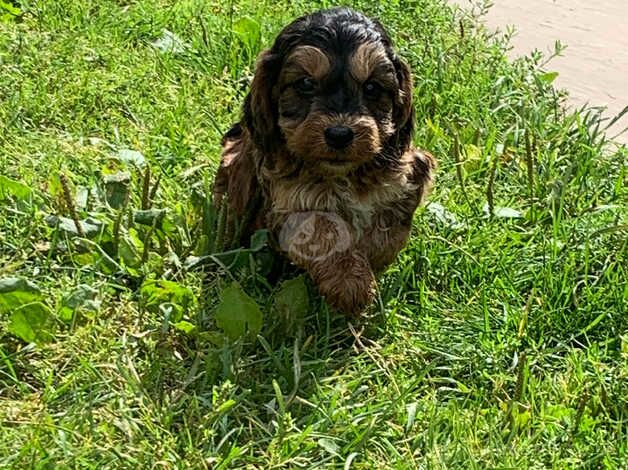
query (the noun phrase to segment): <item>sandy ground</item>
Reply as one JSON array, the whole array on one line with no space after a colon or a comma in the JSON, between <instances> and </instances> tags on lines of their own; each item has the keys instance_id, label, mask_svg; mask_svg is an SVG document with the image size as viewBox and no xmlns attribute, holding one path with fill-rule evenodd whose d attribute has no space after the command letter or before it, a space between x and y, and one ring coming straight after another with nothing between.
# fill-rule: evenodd
<instances>
[{"instance_id":1,"label":"sandy ground","mask_svg":"<svg viewBox=\"0 0 628 470\"><path fill-rule=\"evenodd\" d=\"M628 103L628 0L493 0L494 5L484 20L489 28L504 30L509 25L514 25L517 32L513 40L513 56L525 55L536 49L545 52L552 51L556 40L568 46L562 55L548 64L548 70L560 72L555 84L570 91L572 106L580 106L584 104L607 107L606 115L614 118ZM610 131L611 136L628 127L628 113ZM469 6L471 0L449 0L462 6ZM628 144L628 132L617 139Z\"/></svg>"}]
</instances>

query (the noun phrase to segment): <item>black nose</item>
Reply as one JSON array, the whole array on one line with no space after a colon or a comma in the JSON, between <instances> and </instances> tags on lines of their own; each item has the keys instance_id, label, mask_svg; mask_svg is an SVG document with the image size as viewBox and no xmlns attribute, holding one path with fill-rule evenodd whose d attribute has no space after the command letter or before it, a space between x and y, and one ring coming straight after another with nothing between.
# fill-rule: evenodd
<instances>
[{"instance_id":1,"label":"black nose","mask_svg":"<svg viewBox=\"0 0 628 470\"><path fill-rule=\"evenodd\" d=\"M351 128L344 126L337 126L326 128L324 134L326 143L331 147L337 149L341 149L347 147L352 141L354 136L354 132Z\"/></svg>"}]
</instances>

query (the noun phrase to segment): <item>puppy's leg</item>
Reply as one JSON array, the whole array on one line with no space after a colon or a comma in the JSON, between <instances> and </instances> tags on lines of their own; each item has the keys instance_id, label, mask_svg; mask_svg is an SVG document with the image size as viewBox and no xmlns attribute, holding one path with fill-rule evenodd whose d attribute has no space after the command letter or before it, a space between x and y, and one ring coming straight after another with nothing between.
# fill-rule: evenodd
<instances>
[{"instance_id":1,"label":"puppy's leg","mask_svg":"<svg viewBox=\"0 0 628 470\"><path fill-rule=\"evenodd\" d=\"M263 225L263 219L260 190L255 169L253 150L248 132L237 123L223 138L222 143L223 149L220 166L216 174L213 189L213 202L218 206L223 205L225 196L227 198L228 216L227 224L230 241L245 244L252 233Z\"/></svg>"},{"instance_id":2,"label":"puppy's leg","mask_svg":"<svg viewBox=\"0 0 628 470\"><path fill-rule=\"evenodd\" d=\"M308 273L318 288L320 293L332 307L344 313L358 315L373 300L375 280L373 272L365 254L356 250L350 228L336 213L314 211L295 213L283 216L274 216L273 225L279 235L280 250L287 255L289 259Z\"/></svg>"},{"instance_id":3,"label":"puppy's leg","mask_svg":"<svg viewBox=\"0 0 628 470\"><path fill-rule=\"evenodd\" d=\"M404 247L408 240L411 227L411 222L401 224L395 213L383 213L378 215L377 221L364 235L358 244L359 251L365 255L375 273L380 273L388 266L394 262L398 254Z\"/></svg>"},{"instance_id":4,"label":"puppy's leg","mask_svg":"<svg viewBox=\"0 0 628 470\"><path fill-rule=\"evenodd\" d=\"M390 202L388 207L381 210L373 216L371 226L366 230L358 244L359 251L365 253L373 269L377 273L382 271L393 262L399 252L406 244L410 233L413 215L416 209L424 200L431 189L437 162L429 152L412 149L405 153L402 159L403 177L407 189L405 196Z\"/></svg>"},{"instance_id":5,"label":"puppy's leg","mask_svg":"<svg viewBox=\"0 0 628 470\"><path fill-rule=\"evenodd\" d=\"M316 284L320 293L332 307L344 313L358 316L373 301L375 290L375 277L368 261L362 253L354 250L335 256L326 263L312 263L306 269Z\"/></svg>"}]
</instances>

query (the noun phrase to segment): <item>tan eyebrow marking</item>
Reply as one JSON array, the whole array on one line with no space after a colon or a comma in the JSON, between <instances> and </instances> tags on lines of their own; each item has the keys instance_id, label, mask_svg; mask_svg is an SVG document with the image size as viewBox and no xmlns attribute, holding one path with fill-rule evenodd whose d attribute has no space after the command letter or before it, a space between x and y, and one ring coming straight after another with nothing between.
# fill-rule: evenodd
<instances>
[{"instance_id":1,"label":"tan eyebrow marking","mask_svg":"<svg viewBox=\"0 0 628 470\"><path fill-rule=\"evenodd\" d=\"M304 72L317 81L321 81L330 71L331 67L331 63L327 55L321 50L313 46L298 46L288 57L282 71L282 75L287 76L296 76Z\"/></svg>"},{"instance_id":2,"label":"tan eyebrow marking","mask_svg":"<svg viewBox=\"0 0 628 470\"><path fill-rule=\"evenodd\" d=\"M366 81L377 71L384 81L394 81L394 69L390 60L387 56L385 50L379 44L373 43L366 43L360 45L351 56L349 59L349 66L350 72L355 80L362 83Z\"/></svg>"}]
</instances>

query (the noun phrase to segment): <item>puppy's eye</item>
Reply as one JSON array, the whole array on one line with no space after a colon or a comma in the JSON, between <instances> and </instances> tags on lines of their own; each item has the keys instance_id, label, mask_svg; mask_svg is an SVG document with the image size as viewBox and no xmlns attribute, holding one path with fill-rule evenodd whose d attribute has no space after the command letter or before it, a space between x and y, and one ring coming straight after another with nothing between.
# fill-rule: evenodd
<instances>
[{"instance_id":1,"label":"puppy's eye","mask_svg":"<svg viewBox=\"0 0 628 470\"><path fill-rule=\"evenodd\" d=\"M305 95L309 95L313 94L316 88L316 82L310 78L306 77L299 80L293 84L298 92Z\"/></svg>"},{"instance_id":2,"label":"puppy's eye","mask_svg":"<svg viewBox=\"0 0 628 470\"><path fill-rule=\"evenodd\" d=\"M363 88L365 96L370 99L375 99L379 98L383 91L383 88L377 83L373 81L368 81L364 83Z\"/></svg>"}]
</instances>

